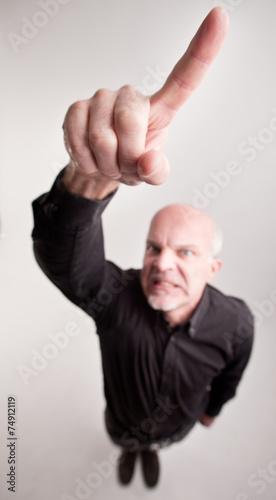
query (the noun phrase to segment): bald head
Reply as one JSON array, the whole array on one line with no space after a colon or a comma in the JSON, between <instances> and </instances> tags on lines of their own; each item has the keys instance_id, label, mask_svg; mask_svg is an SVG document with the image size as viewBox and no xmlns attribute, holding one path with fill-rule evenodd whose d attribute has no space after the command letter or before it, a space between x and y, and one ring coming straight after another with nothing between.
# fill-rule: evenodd
<instances>
[{"instance_id":1,"label":"bald head","mask_svg":"<svg viewBox=\"0 0 276 500\"><path fill-rule=\"evenodd\" d=\"M186 233L190 234L194 237L204 239L208 247L209 245L209 253L210 257L215 258L219 256L222 246L222 232L218 225L207 214L188 204L173 204L163 208L156 213L151 222L149 234L157 224L159 228L160 226L164 225L171 234L175 236L178 234L179 238Z\"/></svg>"}]
</instances>

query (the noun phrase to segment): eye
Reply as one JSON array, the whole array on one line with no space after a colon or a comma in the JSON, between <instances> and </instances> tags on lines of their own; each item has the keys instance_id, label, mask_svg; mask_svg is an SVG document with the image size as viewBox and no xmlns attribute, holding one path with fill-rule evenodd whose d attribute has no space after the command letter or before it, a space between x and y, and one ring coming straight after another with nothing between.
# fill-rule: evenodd
<instances>
[{"instance_id":1,"label":"eye","mask_svg":"<svg viewBox=\"0 0 276 500\"><path fill-rule=\"evenodd\" d=\"M150 254L156 254L160 252L160 251L159 247L155 246L151 244L148 244L146 248L147 253Z\"/></svg>"},{"instance_id":2,"label":"eye","mask_svg":"<svg viewBox=\"0 0 276 500\"><path fill-rule=\"evenodd\" d=\"M181 251L180 249L180 254L183 256L191 256L193 255L193 251L189 249L182 249Z\"/></svg>"}]
</instances>

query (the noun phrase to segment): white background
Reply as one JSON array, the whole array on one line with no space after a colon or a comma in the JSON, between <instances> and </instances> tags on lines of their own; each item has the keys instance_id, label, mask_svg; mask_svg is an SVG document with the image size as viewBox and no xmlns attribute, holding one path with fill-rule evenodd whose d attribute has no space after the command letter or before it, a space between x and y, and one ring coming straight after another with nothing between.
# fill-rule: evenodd
<instances>
[{"instance_id":1,"label":"white background","mask_svg":"<svg viewBox=\"0 0 276 500\"><path fill-rule=\"evenodd\" d=\"M206 429L199 424L186 440L161 452L162 475L158 487L153 491L146 490L138 467L132 485L123 489L117 482L116 469L110 462L111 454L116 448L106 435L103 422L104 400L99 346L92 321L79 313L43 275L33 258L31 238L32 222L31 201L50 187L58 171L67 161L61 127L66 110L73 101L90 97L100 87L115 89L127 83L146 89L145 82L156 91L162 83L151 75L157 68L166 75L182 55L200 23L213 5L212 0L138 0L68 1L65 5L58 4L58 12L51 18L37 16L41 8L37 0L1 0L1 172L0 193L1 341L0 450L1 499L36 500L134 498L229 500L273 500L276 490L275 405L275 301L275 257L276 253L275 220L276 201L275 188L276 118L276 94L275 32L276 3L272 0L225 0L230 17L230 30L222 51L201 86L179 113L172 125L165 150L171 165L170 179L161 187L142 186L134 188L122 187L104 215L107 257L124 267L140 267L149 220L160 207L173 202L194 202L195 188L206 194L205 210L220 223L224 231L223 268L213 284L226 293L242 297L256 314L257 325L254 351L236 398L228 403L212 428ZM11 393L17 397L17 494L7 492L7 398ZM51 341L49 335L67 330L71 321L79 333L41 369L23 380L18 369L21 365L32 369L33 349L40 353ZM11 32L21 36L24 22L23 18L43 24L26 43L20 43L17 52L11 42ZM227 164L233 160L238 163L240 174L229 178L226 187L210 186L212 172L226 171ZM83 481L103 462L108 462L107 478L98 472L98 486L77 492L77 478ZM249 137L258 137L259 148L245 154ZM264 469L269 470L265 479L260 479Z\"/></svg>"}]
</instances>

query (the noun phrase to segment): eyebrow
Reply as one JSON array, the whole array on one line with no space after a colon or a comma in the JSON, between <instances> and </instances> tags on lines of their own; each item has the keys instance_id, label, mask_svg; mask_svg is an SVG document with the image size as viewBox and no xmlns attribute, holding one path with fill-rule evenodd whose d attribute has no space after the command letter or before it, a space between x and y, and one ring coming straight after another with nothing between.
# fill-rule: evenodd
<instances>
[{"instance_id":1,"label":"eyebrow","mask_svg":"<svg viewBox=\"0 0 276 500\"><path fill-rule=\"evenodd\" d=\"M194 244L191 244L187 243L189 244L184 244L178 245L173 247L173 249L177 250L186 249L197 249L198 251L199 247L198 246ZM146 243L147 244L161 248L162 245L161 244L156 242L152 240L147 240Z\"/></svg>"}]
</instances>

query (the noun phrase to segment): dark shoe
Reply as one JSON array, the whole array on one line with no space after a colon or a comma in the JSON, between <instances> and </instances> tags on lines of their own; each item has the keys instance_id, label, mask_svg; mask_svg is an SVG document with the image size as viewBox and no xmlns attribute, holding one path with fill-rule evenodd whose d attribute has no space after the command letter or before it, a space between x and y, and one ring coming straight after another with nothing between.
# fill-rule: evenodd
<instances>
[{"instance_id":1,"label":"dark shoe","mask_svg":"<svg viewBox=\"0 0 276 500\"><path fill-rule=\"evenodd\" d=\"M119 481L123 484L128 484L131 480L133 475L135 462L137 454L136 452L132 452L125 450L125 452L124 450L119 458L118 465L118 471Z\"/></svg>"},{"instance_id":2,"label":"dark shoe","mask_svg":"<svg viewBox=\"0 0 276 500\"><path fill-rule=\"evenodd\" d=\"M156 486L159 476L159 469L160 471L158 456L156 451L150 450L146 450L141 452L142 464L142 468L145 481L147 485L147 486L152 487Z\"/></svg>"}]
</instances>

